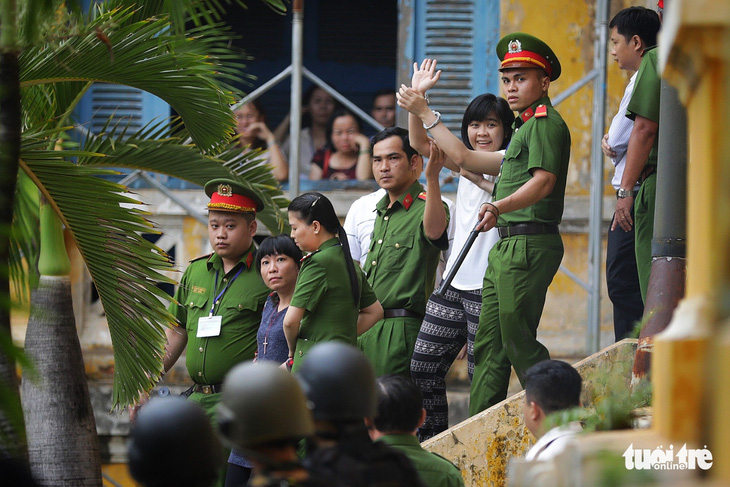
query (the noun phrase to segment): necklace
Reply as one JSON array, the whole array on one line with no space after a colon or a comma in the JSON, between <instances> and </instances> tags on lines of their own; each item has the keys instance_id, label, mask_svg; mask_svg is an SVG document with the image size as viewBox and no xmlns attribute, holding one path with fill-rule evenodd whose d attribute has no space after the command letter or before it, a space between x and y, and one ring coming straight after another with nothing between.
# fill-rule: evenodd
<instances>
[{"instance_id":1,"label":"necklace","mask_svg":"<svg viewBox=\"0 0 730 487\"><path fill-rule=\"evenodd\" d=\"M267 352L268 338L269 333L273 324L277 318L280 314L288 309L288 307L281 310L277 310L272 316L269 322L265 335L263 343L263 355L265 356ZM278 306L278 301L275 305Z\"/></svg>"}]
</instances>

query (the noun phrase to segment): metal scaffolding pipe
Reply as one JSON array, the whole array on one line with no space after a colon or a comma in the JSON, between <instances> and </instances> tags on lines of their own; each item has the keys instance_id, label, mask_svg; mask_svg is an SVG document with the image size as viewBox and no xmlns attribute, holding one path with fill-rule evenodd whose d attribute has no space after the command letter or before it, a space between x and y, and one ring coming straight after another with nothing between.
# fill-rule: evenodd
<instances>
[{"instance_id":1,"label":"metal scaffolding pipe","mask_svg":"<svg viewBox=\"0 0 730 487\"><path fill-rule=\"evenodd\" d=\"M303 69L303 75L327 92L348 109L368 123L370 125L379 131L385 128L369 115L321 79L305 67Z\"/></svg>"},{"instance_id":2,"label":"metal scaffolding pipe","mask_svg":"<svg viewBox=\"0 0 730 487\"><path fill-rule=\"evenodd\" d=\"M593 107L591 164L592 184L590 195L589 239L588 249L589 261L589 281L591 289L589 293L586 353L591 354L597 352L600 348L600 310L601 292L602 244L603 222L602 218L603 208L603 198L604 176L603 166L604 158L601 147L601 142L605 129L606 69L607 47L607 29L610 4L609 0L598 0L596 6L594 57L594 69L597 73L593 87Z\"/></svg>"},{"instance_id":3,"label":"metal scaffolding pipe","mask_svg":"<svg viewBox=\"0 0 730 487\"><path fill-rule=\"evenodd\" d=\"M301 152L301 144L300 135L301 131L302 91L303 47L303 18L304 0L293 0L292 36L292 51L290 109L290 146L289 169L289 198L293 199L299 194L300 184L300 168L299 163Z\"/></svg>"},{"instance_id":4,"label":"metal scaffolding pipe","mask_svg":"<svg viewBox=\"0 0 730 487\"><path fill-rule=\"evenodd\" d=\"M277 84L292 74L292 65L289 65L277 75L252 92L237 103L233 105L232 110L234 111L238 109L242 106L256 99Z\"/></svg>"}]
</instances>

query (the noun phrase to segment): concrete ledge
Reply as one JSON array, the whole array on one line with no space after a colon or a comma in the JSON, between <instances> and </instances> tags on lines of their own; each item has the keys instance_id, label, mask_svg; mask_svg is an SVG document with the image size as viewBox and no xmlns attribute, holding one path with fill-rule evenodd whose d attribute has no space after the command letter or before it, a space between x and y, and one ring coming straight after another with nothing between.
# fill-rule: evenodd
<instances>
[{"instance_id":1,"label":"concrete ledge","mask_svg":"<svg viewBox=\"0 0 730 487\"><path fill-rule=\"evenodd\" d=\"M508 460L513 457L521 457L534 442L534 438L524 425L522 407L524 391L478 414L423 443L423 447L448 459L460 468L466 485L477 486L505 486ZM633 339L626 339L584 359L574 365L584 379L583 403L588 406L607 393L605 377L620 377L627 388L631 378L631 372L637 341Z\"/></svg>"}]
</instances>

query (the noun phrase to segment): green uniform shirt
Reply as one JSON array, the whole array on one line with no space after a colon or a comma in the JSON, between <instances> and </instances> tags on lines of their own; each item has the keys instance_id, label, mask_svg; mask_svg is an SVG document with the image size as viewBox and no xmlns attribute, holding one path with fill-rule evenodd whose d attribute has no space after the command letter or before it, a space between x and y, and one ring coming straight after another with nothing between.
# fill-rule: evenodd
<instances>
[{"instance_id":1,"label":"green uniform shirt","mask_svg":"<svg viewBox=\"0 0 730 487\"><path fill-rule=\"evenodd\" d=\"M386 444L391 447L404 453L411 462L421 478L429 487L463 487L464 483L459 469L453 464L444 458L438 455L423 449L415 436L407 434L393 434L383 436L376 440Z\"/></svg>"},{"instance_id":2,"label":"green uniform shirt","mask_svg":"<svg viewBox=\"0 0 730 487\"><path fill-rule=\"evenodd\" d=\"M632 96L627 108L627 117L634 120L637 115L659 123L660 105L661 78L658 71L658 67L657 50L655 46L644 51L639 70L636 77ZM657 165L658 145L658 135L655 139L646 164L651 165Z\"/></svg>"},{"instance_id":3,"label":"green uniform shirt","mask_svg":"<svg viewBox=\"0 0 730 487\"><path fill-rule=\"evenodd\" d=\"M571 137L567 126L560 115L552 106L549 98L545 97L539 100L516 118L513 127L514 132L506 152L494 192L494 201L499 200L511 195L531 179L534 169L542 169L558 176L555 185L551 193L535 204L503 215L499 217L498 226L506 226L529 222L560 224L563 212L565 188L570 155ZM547 106L547 116L541 117L532 116L524 123L522 116L525 112L536 111L539 105Z\"/></svg>"},{"instance_id":4,"label":"green uniform shirt","mask_svg":"<svg viewBox=\"0 0 730 487\"><path fill-rule=\"evenodd\" d=\"M354 265L360 284L360 293L359 306L354 303L349 275L344 259L343 250L337 237L323 243L318 250L303 259L290 306L306 309L300 327L295 354L295 367L301 363L301 359L314 344L327 341L339 341L355 346L357 342L357 320L360 309L368 307L377 301L376 296L358 265Z\"/></svg>"},{"instance_id":5,"label":"green uniform shirt","mask_svg":"<svg viewBox=\"0 0 730 487\"><path fill-rule=\"evenodd\" d=\"M389 208L390 199L387 193L376 205L377 214L367 260L364 267L368 281L371 285L384 309L406 309L424 316L427 299L434 288L436 268L439 260L439 252L448 248L448 238L446 231L438 240L432 241L426 236L423 226L425 201L419 197L424 188L416 180L411 187ZM448 224L449 215L448 208L444 203Z\"/></svg>"},{"instance_id":6,"label":"green uniform shirt","mask_svg":"<svg viewBox=\"0 0 730 487\"><path fill-rule=\"evenodd\" d=\"M186 352L186 360L188 371L194 382L201 384L221 384L228 370L240 362L253 359L257 346L257 333L265 300L270 291L264 285L253 264L255 249L253 244L230 273L224 274L222 259L216 254L211 254L207 259L202 258L192 261L186 270L175 295L178 305L172 303L170 311L186 329L188 338ZM215 307L213 315L222 316L220 336L197 338L198 318L209 315L214 300L240 269L240 274L229 286Z\"/></svg>"}]
</instances>

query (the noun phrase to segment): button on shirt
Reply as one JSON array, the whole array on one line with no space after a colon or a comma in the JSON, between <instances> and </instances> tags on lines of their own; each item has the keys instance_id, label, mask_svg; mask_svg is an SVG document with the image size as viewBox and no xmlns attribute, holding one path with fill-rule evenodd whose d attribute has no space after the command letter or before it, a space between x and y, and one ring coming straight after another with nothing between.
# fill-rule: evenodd
<instances>
[{"instance_id":1,"label":"button on shirt","mask_svg":"<svg viewBox=\"0 0 730 487\"><path fill-rule=\"evenodd\" d=\"M257 347L256 336L264 303L270 291L264 285L254 267L249 268L246 263L249 259L253 260L254 249L253 245L239 262L229 273L224 275L223 262L217 254L192 261L184 273L175 296L179 304L171 304L170 311L186 329L188 338L186 352L186 361L188 372L195 382L201 384L221 384L228 370L241 361L252 360ZM223 289L228 282L243 267L242 271L215 305L214 315L222 316L220 336L202 338L196 337L199 318L209 315L213 300Z\"/></svg>"},{"instance_id":2,"label":"button on shirt","mask_svg":"<svg viewBox=\"0 0 730 487\"><path fill-rule=\"evenodd\" d=\"M367 278L384 309L406 309L422 315L425 314L426 299L434 289L434 278L439 259L439 252L448 248L448 237L446 232L436 241L430 240L425 234L423 226L425 203L418 195L424 190L422 186L417 180L389 209L390 200L387 194L376 204L377 215L369 252L365 267ZM404 205L404 200L409 197L411 201L410 205ZM444 204L448 222L449 216L448 206Z\"/></svg>"}]
</instances>

